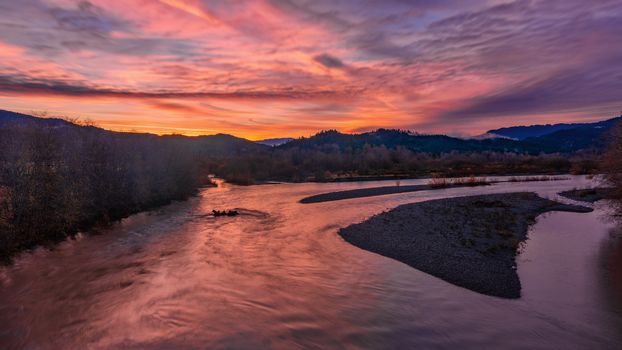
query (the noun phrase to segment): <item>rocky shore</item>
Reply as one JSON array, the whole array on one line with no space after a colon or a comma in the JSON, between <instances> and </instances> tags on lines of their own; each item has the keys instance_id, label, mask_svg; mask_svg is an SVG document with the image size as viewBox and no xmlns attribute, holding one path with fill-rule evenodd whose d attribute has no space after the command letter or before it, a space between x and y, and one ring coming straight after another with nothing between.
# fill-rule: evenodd
<instances>
[{"instance_id":1,"label":"rocky shore","mask_svg":"<svg viewBox=\"0 0 622 350\"><path fill-rule=\"evenodd\" d=\"M562 196L568 198L572 200L593 203L600 200L609 198L611 190L611 188L589 188L585 189L577 189L565 191L558 194Z\"/></svg>"},{"instance_id":2,"label":"rocky shore","mask_svg":"<svg viewBox=\"0 0 622 350\"><path fill-rule=\"evenodd\" d=\"M341 229L339 233L346 241L362 249L394 259L451 283L483 294L506 298L520 298L521 285L516 270L515 257L522 242L526 240L529 225L535 222L536 217L544 212L555 211L590 212L591 208L563 204L539 197L534 193L523 192L517 193L484 195L442 199L404 205L372 217L364 222Z\"/></svg>"},{"instance_id":3,"label":"rocky shore","mask_svg":"<svg viewBox=\"0 0 622 350\"><path fill-rule=\"evenodd\" d=\"M332 192L315 195L303 198L299 202L304 204L325 202L349 199L403 193L438 189L447 188L466 187L484 186L493 184L493 182L481 181L483 182L473 182L451 183L450 182L440 185L420 184L422 185L390 186L385 186Z\"/></svg>"}]
</instances>

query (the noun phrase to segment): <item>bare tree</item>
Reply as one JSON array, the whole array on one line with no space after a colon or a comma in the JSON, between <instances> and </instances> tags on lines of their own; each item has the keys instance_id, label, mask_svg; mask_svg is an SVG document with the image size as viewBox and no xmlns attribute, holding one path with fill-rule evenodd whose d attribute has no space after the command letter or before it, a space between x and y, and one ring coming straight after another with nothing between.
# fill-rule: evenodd
<instances>
[{"instance_id":1,"label":"bare tree","mask_svg":"<svg viewBox=\"0 0 622 350\"><path fill-rule=\"evenodd\" d=\"M617 200L618 204L618 213L622 216L622 139L622 123L619 123L612 131L610 138L610 143L609 148L603 160L603 168L606 174L606 179L613 188L612 194L613 198Z\"/></svg>"}]
</instances>

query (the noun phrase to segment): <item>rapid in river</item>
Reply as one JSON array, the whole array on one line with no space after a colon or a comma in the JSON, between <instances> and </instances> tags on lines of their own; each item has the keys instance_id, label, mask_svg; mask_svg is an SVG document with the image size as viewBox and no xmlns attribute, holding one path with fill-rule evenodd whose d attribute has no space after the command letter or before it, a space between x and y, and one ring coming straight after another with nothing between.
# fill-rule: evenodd
<instances>
[{"instance_id":1,"label":"rapid in river","mask_svg":"<svg viewBox=\"0 0 622 350\"><path fill-rule=\"evenodd\" d=\"M506 182L484 187L443 189L310 204L298 203L305 196L338 190L393 185L394 181L377 182L276 184L243 187L224 184L202 190L198 196L148 213L136 214L107 229L78 236L50 250L41 248L19 256L11 266L0 267L0 349L94 349L193 348L254 349L263 348L478 349L622 349L622 231L608 218L606 202L598 202L592 214L552 212L539 217L517 259L523 291L521 299L509 300L482 295L448 283L393 260L352 247L337 235L338 229L404 203L457 196L516 191L535 191L544 197L561 200L557 192L590 186L594 180L578 176L559 181L511 183ZM238 216L213 217L212 210L237 209ZM424 184L427 180L401 180L402 185Z\"/></svg>"}]
</instances>

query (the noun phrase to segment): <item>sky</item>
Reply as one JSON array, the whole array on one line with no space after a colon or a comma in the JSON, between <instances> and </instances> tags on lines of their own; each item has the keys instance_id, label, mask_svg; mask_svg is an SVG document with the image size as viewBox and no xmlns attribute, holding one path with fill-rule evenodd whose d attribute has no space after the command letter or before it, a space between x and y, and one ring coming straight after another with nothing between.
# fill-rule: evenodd
<instances>
[{"instance_id":1,"label":"sky","mask_svg":"<svg viewBox=\"0 0 622 350\"><path fill-rule=\"evenodd\" d=\"M227 133L251 139L308 136L320 130L335 129L344 132L361 132L383 127L456 135L477 135L489 129L511 125L599 120L616 115L622 108L622 0L377 0L99 0L81 1L59 0L0 0L0 109L89 120L102 127L113 130L194 135Z\"/></svg>"}]
</instances>

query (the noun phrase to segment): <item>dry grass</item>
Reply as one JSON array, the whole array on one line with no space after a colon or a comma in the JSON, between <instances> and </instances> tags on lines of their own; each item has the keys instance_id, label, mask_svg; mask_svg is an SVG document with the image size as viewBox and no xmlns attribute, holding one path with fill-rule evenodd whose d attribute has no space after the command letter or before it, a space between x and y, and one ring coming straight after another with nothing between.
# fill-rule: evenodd
<instances>
[{"instance_id":1,"label":"dry grass","mask_svg":"<svg viewBox=\"0 0 622 350\"><path fill-rule=\"evenodd\" d=\"M450 186L450 181L446 178L438 177L434 177L434 176L428 181L428 185L432 188L445 188Z\"/></svg>"},{"instance_id":2,"label":"dry grass","mask_svg":"<svg viewBox=\"0 0 622 350\"><path fill-rule=\"evenodd\" d=\"M613 204L616 209L616 216L622 217L622 123L618 123L609 136L610 145L602 164L602 168L605 173L605 178L608 185L612 187L610 195L613 200L614 198Z\"/></svg>"},{"instance_id":3,"label":"dry grass","mask_svg":"<svg viewBox=\"0 0 622 350\"><path fill-rule=\"evenodd\" d=\"M567 180L571 179L569 177L561 176L556 176L543 175L539 176L535 176L517 177L513 177L508 180L508 182L526 182L547 181L556 181Z\"/></svg>"},{"instance_id":4,"label":"dry grass","mask_svg":"<svg viewBox=\"0 0 622 350\"><path fill-rule=\"evenodd\" d=\"M460 178L450 179L433 175L427 184L432 188L438 189L439 188L445 188L453 186L482 186L489 185L492 183L486 179L488 178L478 178L473 176L466 178Z\"/></svg>"}]
</instances>

